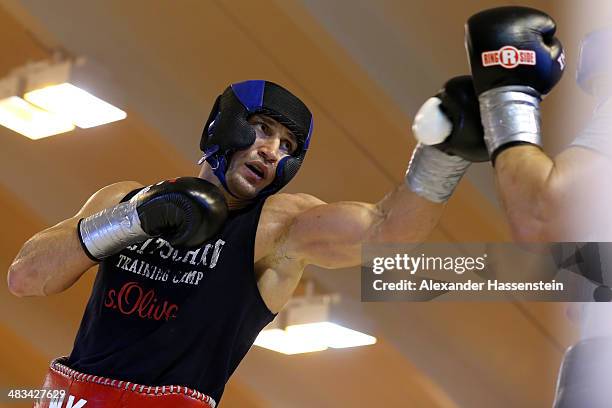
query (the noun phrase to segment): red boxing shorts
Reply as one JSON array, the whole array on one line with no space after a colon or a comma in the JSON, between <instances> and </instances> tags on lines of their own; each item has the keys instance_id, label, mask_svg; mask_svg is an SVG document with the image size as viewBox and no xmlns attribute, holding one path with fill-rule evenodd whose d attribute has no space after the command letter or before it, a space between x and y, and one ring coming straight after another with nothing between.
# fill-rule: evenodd
<instances>
[{"instance_id":1,"label":"red boxing shorts","mask_svg":"<svg viewBox=\"0 0 612 408\"><path fill-rule=\"evenodd\" d=\"M157 386L148 386L91 375L81 373L61 364L66 361L66 356L52 361L43 386L51 394L57 394L55 398L41 400L34 403L34 408L99 408L103 407L132 408L137 407L160 408L215 408L216 402L210 397L202 393L186 387L173 385Z\"/></svg>"}]
</instances>

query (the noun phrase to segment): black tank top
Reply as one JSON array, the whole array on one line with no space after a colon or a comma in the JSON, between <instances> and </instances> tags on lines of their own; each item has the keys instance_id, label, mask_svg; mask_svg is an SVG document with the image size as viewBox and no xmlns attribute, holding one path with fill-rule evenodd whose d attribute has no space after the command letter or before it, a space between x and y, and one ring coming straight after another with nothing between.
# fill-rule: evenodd
<instances>
[{"instance_id":1,"label":"black tank top","mask_svg":"<svg viewBox=\"0 0 612 408\"><path fill-rule=\"evenodd\" d=\"M198 390L219 401L227 381L254 342L258 334L274 317L264 303L257 286L254 270L254 241L264 199L249 208L231 213L220 233L199 248L191 250L173 248L164 240L156 238L129 247L102 261L67 365L77 371L147 385L182 385ZM123 198L127 201L136 191Z\"/></svg>"}]
</instances>

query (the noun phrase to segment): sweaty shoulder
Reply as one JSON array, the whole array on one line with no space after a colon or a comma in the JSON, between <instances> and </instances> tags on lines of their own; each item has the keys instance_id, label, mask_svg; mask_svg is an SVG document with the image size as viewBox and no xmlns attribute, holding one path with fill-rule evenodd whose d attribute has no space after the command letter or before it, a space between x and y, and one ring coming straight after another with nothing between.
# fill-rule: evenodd
<instances>
[{"instance_id":1,"label":"sweaty shoulder","mask_svg":"<svg viewBox=\"0 0 612 408\"><path fill-rule=\"evenodd\" d=\"M256 262L274 251L285 235L292 223L298 215L314 207L325 204L325 202L309 194L299 193L294 194L280 193L272 196L267 199L262 210L257 230L257 234L255 246L255 260Z\"/></svg>"}]
</instances>

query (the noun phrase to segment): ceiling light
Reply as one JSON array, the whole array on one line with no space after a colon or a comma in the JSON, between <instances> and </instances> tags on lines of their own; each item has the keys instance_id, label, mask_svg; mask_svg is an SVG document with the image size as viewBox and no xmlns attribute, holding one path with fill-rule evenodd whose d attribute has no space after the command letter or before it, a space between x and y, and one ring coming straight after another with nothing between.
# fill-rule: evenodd
<instances>
[{"instance_id":1,"label":"ceiling light","mask_svg":"<svg viewBox=\"0 0 612 408\"><path fill-rule=\"evenodd\" d=\"M65 132L75 129L72 122L58 115L47 112L30 104L18 96L19 92L19 80L16 76L0 81L0 124L31 139L38 139Z\"/></svg>"},{"instance_id":2,"label":"ceiling light","mask_svg":"<svg viewBox=\"0 0 612 408\"><path fill-rule=\"evenodd\" d=\"M376 344L376 338L372 336L342 326L331 322L319 322L307 324L290 326L285 329L291 333L302 333L308 338L324 339L326 346L333 348L345 348Z\"/></svg>"},{"instance_id":3,"label":"ceiling light","mask_svg":"<svg viewBox=\"0 0 612 408\"><path fill-rule=\"evenodd\" d=\"M7 77L0 81L0 124L33 139L38 139L73 130L75 125L81 128L89 128L123 119L127 116L125 112L76 85L84 79L89 79L91 84L91 71L97 70L90 64L83 70L84 60L66 60L56 56L53 60L31 63L16 69Z\"/></svg>"},{"instance_id":4,"label":"ceiling light","mask_svg":"<svg viewBox=\"0 0 612 408\"><path fill-rule=\"evenodd\" d=\"M340 298L336 295L314 295L312 283L310 281L307 285L306 295L292 298L287 305L267 327L260 333L255 341L255 345L285 354L295 354L321 351L331 348L342 348L369 345L376 343L375 337L359 332L328 321L329 311L329 305Z\"/></svg>"},{"instance_id":5,"label":"ceiling light","mask_svg":"<svg viewBox=\"0 0 612 408\"><path fill-rule=\"evenodd\" d=\"M288 355L305 353L326 350L328 346L318 341L310 342L310 338L305 338L301 337L299 332L291 333L285 330L279 329L268 329L270 330L265 330L260 333L254 343L257 346L275 351Z\"/></svg>"},{"instance_id":6,"label":"ceiling light","mask_svg":"<svg viewBox=\"0 0 612 408\"><path fill-rule=\"evenodd\" d=\"M74 129L74 125L67 119L35 107L19 97L14 96L0 100L0 125L4 126L29 138L34 140L70 131Z\"/></svg>"},{"instance_id":7,"label":"ceiling light","mask_svg":"<svg viewBox=\"0 0 612 408\"><path fill-rule=\"evenodd\" d=\"M75 125L81 128L89 128L124 119L127 116L125 112L81 89L69 83L62 83L27 92L23 98L29 102L48 111L70 119Z\"/></svg>"}]
</instances>

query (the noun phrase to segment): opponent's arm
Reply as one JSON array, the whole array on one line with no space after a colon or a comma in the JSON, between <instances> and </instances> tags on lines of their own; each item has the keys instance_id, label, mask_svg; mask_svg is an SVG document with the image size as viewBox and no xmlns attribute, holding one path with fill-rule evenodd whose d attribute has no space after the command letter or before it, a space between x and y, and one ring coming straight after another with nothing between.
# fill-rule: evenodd
<instances>
[{"instance_id":1,"label":"opponent's arm","mask_svg":"<svg viewBox=\"0 0 612 408\"><path fill-rule=\"evenodd\" d=\"M466 37L465 41L476 91L478 95L486 144L496 170L500 196L506 210L515 239L519 241L539 240L547 234L548 227L554 225L553 220L558 219L562 204L558 196L564 194L564 176L571 161L560 158L556 163L539 150L542 144L540 124L540 102L561 78L565 64L563 49L555 35L556 25L551 17L540 11L531 8L510 6L495 8L481 12L471 17L466 24Z\"/></svg>"},{"instance_id":2,"label":"opponent's arm","mask_svg":"<svg viewBox=\"0 0 612 408\"><path fill-rule=\"evenodd\" d=\"M612 110L610 105L597 112L587 129L564 151L553 159L541 151L540 101L559 81L566 65L562 46L555 36L556 25L551 17L540 11L523 7L502 7L481 12L471 17L466 25L466 44L476 90L479 96L485 140L495 166L499 196L505 208L515 239L524 242L576 241L585 236L585 228L593 227L586 219L595 207L587 201L602 195L594 191L592 180L601 179L603 174L610 174L611 163L601 151L609 150L612 127Z\"/></svg>"},{"instance_id":3,"label":"opponent's arm","mask_svg":"<svg viewBox=\"0 0 612 408\"><path fill-rule=\"evenodd\" d=\"M522 242L542 242L575 241L589 232L581 229L593 227L584 219L593 208L593 199L600 195L594 190L591 181L601 179L602 175L612 174L612 161L604 155L583 147L570 147L554 158L550 158L538 148L531 146L515 146L504 151L498 155L495 169L499 195L507 214L515 239Z\"/></svg>"},{"instance_id":4,"label":"opponent's arm","mask_svg":"<svg viewBox=\"0 0 612 408\"><path fill-rule=\"evenodd\" d=\"M74 216L63 221L34 235L23 245L10 267L8 273L8 285L10 292L17 296L42 296L63 291L72 285L81 277L83 273L96 264L84 252L78 238L77 227L79 220L119 203L130 191L142 187L139 183L131 181L125 181L106 186L91 196L83 206Z\"/></svg>"}]
</instances>

